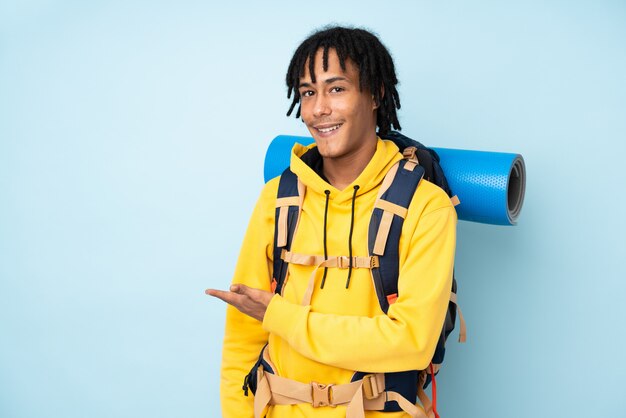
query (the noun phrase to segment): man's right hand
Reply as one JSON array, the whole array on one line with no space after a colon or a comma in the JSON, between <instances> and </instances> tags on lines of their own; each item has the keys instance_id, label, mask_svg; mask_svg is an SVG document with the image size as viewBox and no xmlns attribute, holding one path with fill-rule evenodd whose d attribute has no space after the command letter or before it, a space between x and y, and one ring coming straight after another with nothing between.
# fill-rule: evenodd
<instances>
[{"instance_id":1,"label":"man's right hand","mask_svg":"<svg viewBox=\"0 0 626 418\"><path fill-rule=\"evenodd\" d=\"M243 313L262 322L267 308L274 294L270 292L263 290L249 287L242 284L234 284L230 286L230 291L225 291L214 289L207 289L205 292L206 294L220 299L236 308Z\"/></svg>"}]
</instances>

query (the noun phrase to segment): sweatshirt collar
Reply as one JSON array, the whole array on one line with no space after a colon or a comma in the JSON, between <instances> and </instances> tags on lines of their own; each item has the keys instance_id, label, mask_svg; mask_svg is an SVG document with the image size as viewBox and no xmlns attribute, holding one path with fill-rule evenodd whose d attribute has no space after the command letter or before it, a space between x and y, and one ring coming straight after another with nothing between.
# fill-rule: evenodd
<instances>
[{"instance_id":1,"label":"sweatshirt collar","mask_svg":"<svg viewBox=\"0 0 626 418\"><path fill-rule=\"evenodd\" d=\"M316 147L315 143L305 147L300 144L295 144L292 150L290 162L290 169L297 175L310 191L323 195L325 190L330 190L329 198L339 203L352 200L354 192L354 186L358 185L357 197L377 187L383 180L387 172L396 162L402 158L397 146L392 142L378 138L376 150L372 158L358 177L347 187L343 190L338 190L321 177L305 162L301 158L307 151Z\"/></svg>"}]
</instances>

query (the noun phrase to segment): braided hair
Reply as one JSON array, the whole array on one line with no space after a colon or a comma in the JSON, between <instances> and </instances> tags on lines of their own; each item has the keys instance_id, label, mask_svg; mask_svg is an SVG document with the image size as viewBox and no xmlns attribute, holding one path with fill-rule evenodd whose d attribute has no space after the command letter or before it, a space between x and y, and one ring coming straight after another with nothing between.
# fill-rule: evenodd
<instances>
[{"instance_id":1,"label":"braided hair","mask_svg":"<svg viewBox=\"0 0 626 418\"><path fill-rule=\"evenodd\" d=\"M350 59L359 70L359 86L361 91L365 88L369 88L377 105L377 123L379 130L379 135L386 135L392 127L397 130L401 129L395 109L400 109L400 100L396 86L398 82L392 57L386 48L376 36L370 32L362 29L331 26L317 31L308 37L296 50L290 62L286 76L286 82L288 89L287 97L291 98L293 92L293 99L286 116L291 115L296 105L300 102L299 83L304 74L305 66L308 60L308 69L312 82L316 81L314 70L316 53L321 49L323 53L323 68L325 72L328 68L328 52L331 48L336 51L342 70L346 70L346 59ZM299 105L295 117L301 117Z\"/></svg>"}]
</instances>

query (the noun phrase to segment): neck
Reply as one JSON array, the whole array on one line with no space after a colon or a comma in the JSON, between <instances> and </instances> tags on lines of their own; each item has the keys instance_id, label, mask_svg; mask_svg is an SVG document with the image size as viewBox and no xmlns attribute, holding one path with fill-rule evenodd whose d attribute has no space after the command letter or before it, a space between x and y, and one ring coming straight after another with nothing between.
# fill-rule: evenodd
<instances>
[{"instance_id":1,"label":"neck","mask_svg":"<svg viewBox=\"0 0 626 418\"><path fill-rule=\"evenodd\" d=\"M353 153L335 158L323 157L323 172L330 184L338 190L342 190L354 182L363 171L375 154L377 143L377 139L374 134L374 139L367 141L366 145L361 147Z\"/></svg>"}]
</instances>

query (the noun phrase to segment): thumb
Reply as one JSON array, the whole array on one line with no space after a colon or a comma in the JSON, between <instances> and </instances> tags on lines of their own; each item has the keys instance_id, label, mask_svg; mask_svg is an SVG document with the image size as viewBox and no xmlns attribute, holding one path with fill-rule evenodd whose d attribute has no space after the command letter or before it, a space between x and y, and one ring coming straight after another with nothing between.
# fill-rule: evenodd
<instances>
[{"instance_id":1,"label":"thumb","mask_svg":"<svg viewBox=\"0 0 626 418\"><path fill-rule=\"evenodd\" d=\"M249 288L246 286L242 284L234 284L230 286L230 291L234 293L240 294L244 294L247 293Z\"/></svg>"}]
</instances>

